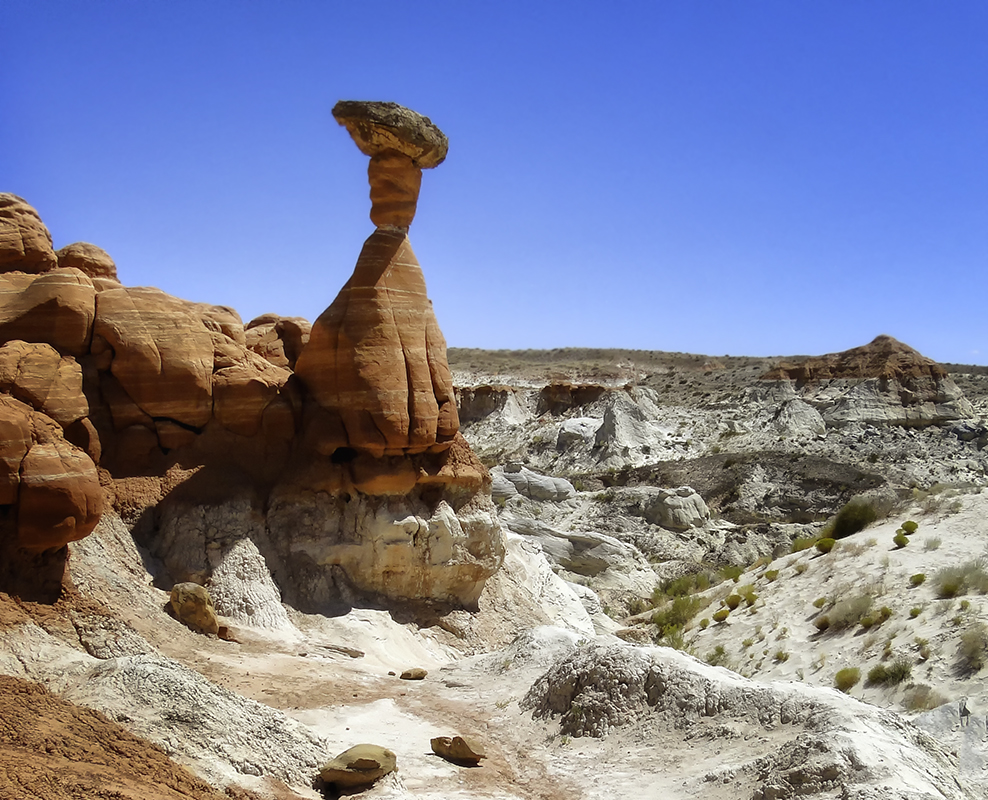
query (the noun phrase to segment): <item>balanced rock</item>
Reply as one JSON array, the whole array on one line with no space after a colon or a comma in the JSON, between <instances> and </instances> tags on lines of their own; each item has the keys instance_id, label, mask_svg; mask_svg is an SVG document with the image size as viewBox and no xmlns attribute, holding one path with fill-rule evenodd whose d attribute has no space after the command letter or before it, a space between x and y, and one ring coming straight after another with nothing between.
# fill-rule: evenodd
<instances>
[{"instance_id":1,"label":"balanced rock","mask_svg":"<svg viewBox=\"0 0 988 800\"><path fill-rule=\"evenodd\" d=\"M367 787L385 775L396 771L396 753L386 748L372 744L359 744L341 753L320 768L320 776L325 783L344 788Z\"/></svg>"},{"instance_id":2,"label":"balanced rock","mask_svg":"<svg viewBox=\"0 0 988 800\"><path fill-rule=\"evenodd\" d=\"M349 446L379 457L447 448L459 427L451 377L446 356L446 345L428 298L421 269L403 232L380 228L366 241L352 276L331 305L313 324L310 337L298 360L295 371L319 406L339 416L346 439L324 445L326 449Z\"/></svg>"},{"instance_id":3,"label":"balanced rock","mask_svg":"<svg viewBox=\"0 0 988 800\"><path fill-rule=\"evenodd\" d=\"M77 356L83 356L89 348L95 314L96 292L91 278L76 268L59 268L37 275L14 273L0 275L0 342L15 339L50 344L62 353Z\"/></svg>"},{"instance_id":4,"label":"balanced rock","mask_svg":"<svg viewBox=\"0 0 988 800\"><path fill-rule=\"evenodd\" d=\"M339 101L333 108L332 113L337 122L345 127L361 151L371 157L390 151L394 151L408 157L420 168L433 168L442 163L448 153L448 139L430 119L398 104L390 102L362 101Z\"/></svg>"},{"instance_id":5,"label":"balanced rock","mask_svg":"<svg viewBox=\"0 0 988 800\"><path fill-rule=\"evenodd\" d=\"M56 252L58 267L79 269L91 278L99 278L119 282L115 263L106 251L95 245L84 242L78 242L65 246Z\"/></svg>"},{"instance_id":6,"label":"balanced rock","mask_svg":"<svg viewBox=\"0 0 988 800\"><path fill-rule=\"evenodd\" d=\"M431 748L433 752L445 759L457 764L475 766L482 760L487 757L486 752L483 747L471 739L457 735L452 737L436 737L431 739Z\"/></svg>"},{"instance_id":7,"label":"balanced rock","mask_svg":"<svg viewBox=\"0 0 988 800\"><path fill-rule=\"evenodd\" d=\"M58 260L53 250L51 235L35 209L20 197L7 193L0 193L0 272L18 271L35 274L44 272L57 266Z\"/></svg>"},{"instance_id":8,"label":"balanced rock","mask_svg":"<svg viewBox=\"0 0 988 800\"><path fill-rule=\"evenodd\" d=\"M199 584L188 582L174 585L170 597L170 605L177 619L192 630L201 633L217 635L219 631L219 624L211 598L207 589Z\"/></svg>"}]
</instances>

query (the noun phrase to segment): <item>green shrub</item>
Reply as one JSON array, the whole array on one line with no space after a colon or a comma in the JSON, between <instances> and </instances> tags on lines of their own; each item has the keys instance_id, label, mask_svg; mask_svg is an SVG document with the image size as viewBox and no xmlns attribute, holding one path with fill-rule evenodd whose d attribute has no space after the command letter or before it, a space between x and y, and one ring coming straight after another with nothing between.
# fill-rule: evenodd
<instances>
[{"instance_id":1,"label":"green shrub","mask_svg":"<svg viewBox=\"0 0 988 800\"><path fill-rule=\"evenodd\" d=\"M743 573L744 571L743 567L732 565L721 567L719 574L722 580L731 580L736 583L738 582L739 578Z\"/></svg>"},{"instance_id":2,"label":"green shrub","mask_svg":"<svg viewBox=\"0 0 988 800\"><path fill-rule=\"evenodd\" d=\"M782 663L788 660L790 656L788 652L783 649L778 649L774 656L774 661L777 663Z\"/></svg>"},{"instance_id":3,"label":"green shrub","mask_svg":"<svg viewBox=\"0 0 988 800\"><path fill-rule=\"evenodd\" d=\"M893 542L897 549L902 549L908 545L909 540L905 533L899 530L893 538Z\"/></svg>"},{"instance_id":4,"label":"green shrub","mask_svg":"<svg viewBox=\"0 0 988 800\"><path fill-rule=\"evenodd\" d=\"M794 553L800 552L813 546L817 540L814 538L806 538L798 537L792 542L791 552Z\"/></svg>"},{"instance_id":5,"label":"green shrub","mask_svg":"<svg viewBox=\"0 0 988 800\"><path fill-rule=\"evenodd\" d=\"M921 614L923 609L920 607L914 607L910 609L909 614L910 618L916 618Z\"/></svg>"},{"instance_id":6,"label":"green shrub","mask_svg":"<svg viewBox=\"0 0 988 800\"><path fill-rule=\"evenodd\" d=\"M723 623L728 617L730 613L730 610L726 608L721 608L715 612L712 616L713 620L718 623Z\"/></svg>"},{"instance_id":7,"label":"green shrub","mask_svg":"<svg viewBox=\"0 0 988 800\"><path fill-rule=\"evenodd\" d=\"M878 613L878 619L879 623L884 623L893 616L893 612L891 608L887 606L883 606Z\"/></svg>"},{"instance_id":8,"label":"green shrub","mask_svg":"<svg viewBox=\"0 0 988 800\"><path fill-rule=\"evenodd\" d=\"M653 613L651 622L656 625L664 637L667 628L677 628L682 629L697 613L709 603L705 598L689 596L682 596L675 598L665 606Z\"/></svg>"},{"instance_id":9,"label":"green shrub","mask_svg":"<svg viewBox=\"0 0 988 800\"><path fill-rule=\"evenodd\" d=\"M726 666L729 660L729 658L725 648L723 645L717 645L714 649L707 654L704 660L709 664L713 666Z\"/></svg>"},{"instance_id":10,"label":"green shrub","mask_svg":"<svg viewBox=\"0 0 988 800\"><path fill-rule=\"evenodd\" d=\"M913 587L917 587L924 583L926 579L926 575L923 573L918 573L910 576L910 585Z\"/></svg>"},{"instance_id":11,"label":"green shrub","mask_svg":"<svg viewBox=\"0 0 988 800\"><path fill-rule=\"evenodd\" d=\"M817 608L821 608L825 605L827 601L826 597L820 597L813 601L813 606Z\"/></svg>"},{"instance_id":12,"label":"green shrub","mask_svg":"<svg viewBox=\"0 0 988 800\"><path fill-rule=\"evenodd\" d=\"M725 599L725 603L727 607L731 610L735 610L741 603L742 599L741 595L737 594L730 594Z\"/></svg>"},{"instance_id":13,"label":"green shrub","mask_svg":"<svg viewBox=\"0 0 988 800\"><path fill-rule=\"evenodd\" d=\"M701 630L705 630L709 626L710 622L710 618L702 618L699 623Z\"/></svg>"},{"instance_id":14,"label":"green shrub","mask_svg":"<svg viewBox=\"0 0 988 800\"><path fill-rule=\"evenodd\" d=\"M907 535L911 535L915 533L918 529L918 525L915 521L909 520L902 524L901 528Z\"/></svg>"},{"instance_id":15,"label":"green shrub","mask_svg":"<svg viewBox=\"0 0 988 800\"><path fill-rule=\"evenodd\" d=\"M765 573L765 578L770 582L774 582L778 578L779 574L779 570L770 570Z\"/></svg>"},{"instance_id":16,"label":"green shrub","mask_svg":"<svg viewBox=\"0 0 988 800\"><path fill-rule=\"evenodd\" d=\"M872 685L895 686L910 678L912 666L910 662L902 657L888 665L878 664L869 671L867 678L867 684Z\"/></svg>"},{"instance_id":17,"label":"green shrub","mask_svg":"<svg viewBox=\"0 0 988 800\"><path fill-rule=\"evenodd\" d=\"M808 566L805 562L801 562L795 565L795 573L800 575L804 573L808 570Z\"/></svg>"},{"instance_id":18,"label":"green shrub","mask_svg":"<svg viewBox=\"0 0 988 800\"><path fill-rule=\"evenodd\" d=\"M870 615L865 615L859 619L859 624L866 630L870 629L876 622L875 618Z\"/></svg>"},{"instance_id":19,"label":"green shrub","mask_svg":"<svg viewBox=\"0 0 988 800\"><path fill-rule=\"evenodd\" d=\"M843 506L835 517L830 527L830 535L835 539L841 539L863 530L870 524L878 519L878 511L873 500L863 497L854 497Z\"/></svg>"},{"instance_id":20,"label":"green shrub","mask_svg":"<svg viewBox=\"0 0 988 800\"><path fill-rule=\"evenodd\" d=\"M826 615L820 615L815 618L813 622L815 626L821 633L827 630L830 626L830 618Z\"/></svg>"},{"instance_id":21,"label":"green shrub","mask_svg":"<svg viewBox=\"0 0 988 800\"><path fill-rule=\"evenodd\" d=\"M758 598L758 595L755 593L753 584L745 584L739 588L737 593L743 598L748 606L752 606Z\"/></svg>"},{"instance_id":22,"label":"green shrub","mask_svg":"<svg viewBox=\"0 0 988 800\"><path fill-rule=\"evenodd\" d=\"M834 685L840 691L846 693L852 688L859 683L861 674L860 669L856 667L849 667L840 670L835 674Z\"/></svg>"},{"instance_id":23,"label":"green shrub","mask_svg":"<svg viewBox=\"0 0 988 800\"><path fill-rule=\"evenodd\" d=\"M981 670L988 661L988 627L979 622L972 625L964 631L961 635L957 653L958 671L965 675L971 675Z\"/></svg>"},{"instance_id":24,"label":"green shrub","mask_svg":"<svg viewBox=\"0 0 988 800\"><path fill-rule=\"evenodd\" d=\"M836 544L835 538L827 537L819 539L815 543L815 548L822 554L829 554Z\"/></svg>"}]
</instances>

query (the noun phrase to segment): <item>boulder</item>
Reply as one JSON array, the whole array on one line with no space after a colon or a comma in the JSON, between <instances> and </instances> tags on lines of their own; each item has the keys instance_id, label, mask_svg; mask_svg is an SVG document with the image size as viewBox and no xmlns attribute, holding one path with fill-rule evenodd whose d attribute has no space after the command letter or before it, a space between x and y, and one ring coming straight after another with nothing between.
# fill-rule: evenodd
<instances>
[{"instance_id":1,"label":"boulder","mask_svg":"<svg viewBox=\"0 0 988 800\"><path fill-rule=\"evenodd\" d=\"M310 338L297 361L296 372L318 405L340 417L348 446L376 456L407 454L447 448L458 429L458 419L444 341L427 294L422 272L404 232L379 228L365 243L352 276L331 305L313 324Z\"/></svg>"},{"instance_id":2,"label":"boulder","mask_svg":"<svg viewBox=\"0 0 988 800\"><path fill-rule=\"evenodd\" d=\"M647 490L647 497L644 503L644 516L650 522L673 531L684 531L703 526L710 518L710 511L702 497L690 486L682 486L674 490L659 488Z\"/></svg>"},{"instance_id":3,"label":"boulder","mask_svg":"<svg viewBox=\"0 0 988 800\"><path fill-rule=\"evenodd\" d=\"M432 751L441 757L455 764L477 766L482 759L487 757L486 752L480 744L471 739L457 735L452 737L434 737L430 741Z\"/></svg>"},{"instance_id":4,"label":"boulder","mask_svg":"<svg viewBox=\"0 0 988 800\"><path fill-rule=\"evenodd\" d=\"M519 464L509 464L503 467L497 467L492 470L492 480L497 481L498 496L511 496L511 491L505 491L504 481L510 483L517 492L532 500L541 501L562 501L575 497L577 493L574 487L568 480L539 474Z\"/></svg>"},{"instance_id":5,"label":"boulder","mask_svg":"<svg viewBox=\"0 0 988 800\"><path fill-rule=\"evenodd\" d=\"M428 672L424 668L414 667L403 671L400 676L401 680L415 681L424 680L427 676Z\"/></svg>"},{"instance_id":6,"label":"boulder","mask_svg":"<svg viewBox=\"0 0 988 800\"><path fill-rule=\"evenodd\" d=\"M369 786L385 775L397 770L395 753L387 748L372 744L359 744L341 753L320 768L319 773L324 782L342 788L355 788Z\"/></svg>"},{"instance_id":7,"label":"boulder","mask_svg":"<svg viewBox=\"0 0 988 800\"><path fill-rule=\"evenodd\" d=\"M193 306L198 311L200 319L207 329L212 332L221 334L227 337L237 345L244 346L246 342L244 325L238 312L230 307L202 303L198 303Z\"/></svg>"},{"instance_id":8,"label":"boulder","mask_svg":"<svg viewBox=\"0 0 988 800\"><path fill-rule=\"evenodd\" d=\"M76 268L83 272L91 278L99 278L119 282L115 263L106 251L95 245L84 242L78 242L66 246L57 251L58 266L62 268Z\"/></svg>"},{"instance_id":9,"label":"boulder","mask_svg":"<svg viewBox=\"0 0 988 800\"><path fill-rule=\"evenodd\" d=\"M35 209L20 197L7 193L0 193L0 272L17 271L34 274L41 273L56 267L58 263L57 258L53 250L51 235Z\"/></svg>"},{"instance_id":10,"label":"boulder","mask_svg":"<svg viewBox=\"0 0 988 800\"><path fill-rule=\"evenodd\" d=\"M817 410L807 403L795 398L783 403L776 412L773 422L777 430L784 435L796 438L804 438L824 435L826 431L826 425L823 418Z\"/></svg>"},{"instance_id":11,"label":"boulder","mask_svg":"<svg viewBox=\"0 0 988 800\"><path fill-rule=\"evenodd\" d=\"M88 352L95 313L96 290L91 279L80 270L73 268L59 268L37 275L14 273L0 275L0 342L18 339L29 342L48 343L64 354L81 356Z\"/></svg>"},{"instance_id":12,"label":"boulder","mask_svg":"<svg viewBox=\"0 0 988 800\"><path fill-rule=\"evenodd\" d=\"M430 119L395 103L366 101L339 101L331 111L339 124L345 127L362 153L371 157L391 151L407 156L419 169L436 167L444 160L448 151L448 139Z\"/></svg>"},{"instance_id":13,"label":"boulder","mask_svg":"<svg viewBox=\"0 0 988 800\"><path fill-rule=\"evenodd\" d=\"M139 287L103 291L98 297L94 334L93 353L98 355L108 348L113 351L109 369L124 391L143 412L153 418L166 418L188 428L201 428L212 414L212 374L214 349L211 336L195 306L156 289Z\"/></svg>"},{"instance_id":14,"label":"boulder","mask_svg":"<svg viewBox=\"0 0 988 800\"><path fill-rule=\"evenodd\" d=\"M217 421L232 432L245 436L255 436L261 427L263 413L291 376L290 371L275 366L251 351L243 350L243 359L240 363L220 369L212 375L213 397L213 413Z\"/></svg>"},{"instance_id":15,"label":"boulder","mask_svg":"<svg viewBox=\"0 0 988 800\"><path fill-rule=\"evenodd\" d=\"M594 418L572 418L564 421L559 426L556 443L558 450L566 450L572 447L592 442L598 430L602 424L602 420Z\"/></svg>"},{"instance_id":16,"label":"boulder","mask_svg":"<svg viewBox=\"0 0 988 800\"><path fill-rule=\"evenodd\" d=\"M9 397L0 396L0 505L11 505L17 502L20 480L21 465L32 444L31 410L22 402Z\"/></svg>"},{"instance_id":17,"label":"boulder","mask_svg":"<svg viewBox=\"0 0 988 800\"><path fill-rule=\"evenodd\" d=\"M0 349L0 391L7 392L50 417L64 427L88 415L90 406L83 392L82 369L73 357L63 357L50 345L42 343L29 343L16 340L5 343Z\"/></svg>"},{"instance_id":18,"label":"boulder","mask_svg":"<svg viewBox=\"0 0 988 800\"><path fill-rule=\"evenodd\" d=\"M249 322L246 327L246 346L275 366L294 370L299 356L308 341L311 327L307 320L299 317L281 317L275 314L265 314Z\"/></svg>"},{"instance_id":19,"label":"boulder","mask_svg":"<svg viewBox=\"0 0 988 800\"><path fill-rule=\"evenodd\" d=\"M176 618L185 625L195 632L214 635L218 634L219 625L215 610L208 590L204 587L195 583L188 582L176 584L173 588L170 597L170 606Z\"/></svg>"}]
</instances>

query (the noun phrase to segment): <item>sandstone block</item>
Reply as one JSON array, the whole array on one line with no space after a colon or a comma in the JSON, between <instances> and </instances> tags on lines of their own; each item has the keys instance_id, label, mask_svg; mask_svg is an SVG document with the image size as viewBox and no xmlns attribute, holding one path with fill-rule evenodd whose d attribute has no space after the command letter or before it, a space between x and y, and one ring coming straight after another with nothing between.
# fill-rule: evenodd
<instances>
[{"instance_id":1,"label":"sandstone block","mask_svg":"<svg viewBox=\"0 0 988 800\"><path fill-rule=\"evenodd\" d=\"M385 775L396 770L396 753L386 748L372 744L359 744L341 753L320 768L320 776L326 783L345 788L353 788L369 786Z\"/></svg>"},{"instance_id":2,"label":"sandstone block","mask_svg":"<svg viewBox=\"0 0 988 800\"><path fill-rule=\"evenodd\" d=\"M0 272L18 271L35 274L44 272L57 266L57 258L53 250L51 235L35 209L20 197L7 193L0 193Z\"/></svg>"},{"instance_id":3,"label":"sandstone block","mask_svg":"<svg viewBox=\"0 0 988 800\"><path fill-rule=\"evenodd\" d=\"M96 292L91 279L77 268L51 270L37 276L15 273L0 275L0 342L15 339L31 342L48 343L64 354L80 356L88 352L95 312Z\"/></svg>"},{"instance_id":4,"label":"sandstone block","mask_svg":"<svg viewBox=\"0 0 988 800\"><path fill-rule=\"evenodd\" d=\"M432 168L442 163L448 151L448 139L430 119L395 103L366 101L339 101L331 111L339 124L344 126L362 152L371 157L389 151L394 151L408 157L418 168Z\"/></svg>"},{"instance_id":5,"label":"sandstone block","mask_svg":"<svg viewBox=\"0 0 988 800\"><path fill-rule=\"evenodd\" d=\"M29 343L16 340L5 343L0 349L0 389L9 393L47 415L64 427L88 415L89 405L83 391L81 366L72 357L61 357L52 346L42 343Z\"/></svg>"},{"instance_id":6,"label":"sandstone block","mask_svg":"<svg viewBox=\"0 0 988 800\"><path fill-rule=\"evenodd\" d=\"M209 592L203 586L189 582L176 584L173 588L170 597L170 605L177 619L192 630L196 632L217 635L219 625Z\"/></svg>"},{"instance_id":7,"label":"sandstone block","mask_svg":"<svg viewBox=\"0 0 988 800\"><path fill-rule=\"evenodd\" d=\"M82 242L78 242L66 246L57 251L58 266L62 268L76 268L83 272L91 278L101 278L119 283L116 266L113 260L106 251L93 244Z\"/></svg>"},{"instance_id":8,"label":"sandstone block","mask_svg":"<svg viewBox=\"0 0 988 800\"><path fill-rule=\"evenodd\" d=\"M482 759L487 757L486 752L480 744L470 738L460 736L432 738L430 742L432 751L446 760L459 764L477 766Z\"/></svg>"}]
</instances>

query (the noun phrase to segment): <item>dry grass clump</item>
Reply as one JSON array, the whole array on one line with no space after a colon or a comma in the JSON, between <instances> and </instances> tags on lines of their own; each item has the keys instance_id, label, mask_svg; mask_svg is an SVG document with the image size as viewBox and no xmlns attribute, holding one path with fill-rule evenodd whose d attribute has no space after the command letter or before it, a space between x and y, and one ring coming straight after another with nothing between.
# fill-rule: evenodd
<instances>
[{"instance_id":1,"label":"dry grass clump","mask_svg":"<svg viewBox=\"0 0 988 800\"><path fill-rule=\"evenodd\" d=\"M964 675L971 675L981 670L988 662L988 627L979 622L972 625L964 631L961 635L957 653L957 670Z\"/></svg>"},{"instance_id":2,"label":"dry grass clump","mask_svg":"<svg viewBox=\"0 0 988 800\"><path fill-rule=\"evenodd\" d=\"M925 684L918 684L908 689L907 689L903 697L902 704L905 709L909 711L925 711L934 709L948 702L947 698L934 690L929 686Z\"/></svg>"},{"instance_id":3,"label":"dry grass clump","mask_svg":"<svg viewBox=\"0 0 988 800\"><path fill-rule=\"evenodd\" d=\"M854 497L843 506L828 526L829 530L827 532L830 538L841 539L861 531L880 517L880 511L875 500L864 497Z\"/></svg>"},{"instance_id":4,"label":"dry grass clump","mask_svg":"<svg viewBox=\"0 0 988 800\"><path fill-rule=\"evenodd\" d=\"M960 565L943 568L936 573L934 580L938 597L943 598L952 598L973 591L983 594L988 593L988 561L982 557Z\"/></svg>"},{"instance_id":5,"label":"dry grass clump","mask_svg":"<svg viewBox=\"0 0 988 800\"><path fill-rule=\"evenodd\" d=\"M838 601L825 615L827 622L825 628L834 631L840 631L852 628L860 623L862 619L866 616L872 605L874 599L867 592ZM819 617L815 624L820 629Z\"/></svg>"}]
</instances>

